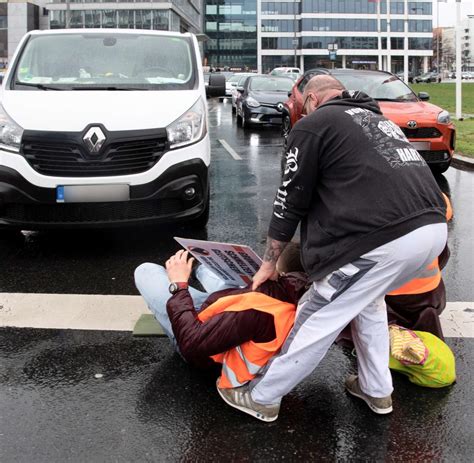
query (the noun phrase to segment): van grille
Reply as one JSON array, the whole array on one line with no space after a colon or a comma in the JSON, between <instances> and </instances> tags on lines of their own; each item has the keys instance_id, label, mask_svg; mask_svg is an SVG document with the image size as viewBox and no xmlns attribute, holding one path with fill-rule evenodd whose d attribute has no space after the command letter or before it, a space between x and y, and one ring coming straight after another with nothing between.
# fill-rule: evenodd
<instances>
[{"instance_id":1,"label":"van grille","mask_svg":"<svg viewBox=\"0 0 474 463\"><path fill-rule=\"evenodd\" d=\"M79 177L128 175L142 173L152 168L159 160L166 150L166 138L155 138L151 139L138 139L109 143L95 160L82 145L73 143L27 139L22 146L22 153L32 167L39 173L50 176Z\"/></svg>"},{"instance_id":2,"label":"van grille","mask_svg":"<svg viewBox=\"0 0 474 463\"><path fill-rule=\"evenodd\" d=\"M1 215L2 219L17 221L22 223L45 224L60 224L103 223L157 218L178 213L186 209L186 205L179 199L168 198L157 200L136 201L103 203L94 203L44 204L6 204Z\"/></svg>"}]
</instances>

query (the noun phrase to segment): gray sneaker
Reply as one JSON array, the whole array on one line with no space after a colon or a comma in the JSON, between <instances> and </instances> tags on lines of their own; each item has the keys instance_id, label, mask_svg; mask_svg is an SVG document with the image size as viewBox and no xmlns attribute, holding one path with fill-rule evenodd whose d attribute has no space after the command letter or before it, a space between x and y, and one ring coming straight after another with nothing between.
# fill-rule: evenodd
<instances>
[{"instance_id":1,"label":"gray sneaker","mask_svg":"<svg viewBox=\"0 0 474 463\"><path fill-rule=\"evenodd\" d=\"M236 388L220 389L217 382L216 386L219 394L224 401L229 405L262 421L269 422L275 421L278 417L280 405L264 405L256 403L252 399L248 385L241 386Z\"/></svg>"},{"instance_id":2,"label":"gray sneaker","mask_svg":"<svg viewBox=\"0 0 474 463\"><path fill-rule=\"evenodd\" d=\"M375 398L368 395L363 392L360 387L357 375L351 375L345 380L345 385L348 392L352 395L361 399L365 401L371 410L378 414L387 414L393 412L391 395L383 398Z\"/></svg>"}]
</instances>

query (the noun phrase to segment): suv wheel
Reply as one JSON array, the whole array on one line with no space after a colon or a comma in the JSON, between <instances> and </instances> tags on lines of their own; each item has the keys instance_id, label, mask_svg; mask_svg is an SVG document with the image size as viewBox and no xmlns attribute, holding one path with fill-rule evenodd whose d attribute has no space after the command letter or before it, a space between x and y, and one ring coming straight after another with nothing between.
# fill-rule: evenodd
<instances>
[{"instance_id":1,"label":"suv wheel","mask_svg":"<svg viewBox=\"0 0 474 463\"><path fill-rule=\"evenodd\" d=\"M282 124L282 136L285 140L285 144L291 130L291 119L289 115L285 113L283 117Z\"/></svg>"},{"instance_id":2,"label":"suv wheel","mask_svg":"<svg viewBox=\"0 0 474 463\"><path fill-rule=\"evenodd\" d=\"M429 166L431 170L434 175L438 175L443 173L450 167L451 161L452 160L450 160L443 163L441 163L434 165L429 165Z\"/></svg>"}]
</instances>

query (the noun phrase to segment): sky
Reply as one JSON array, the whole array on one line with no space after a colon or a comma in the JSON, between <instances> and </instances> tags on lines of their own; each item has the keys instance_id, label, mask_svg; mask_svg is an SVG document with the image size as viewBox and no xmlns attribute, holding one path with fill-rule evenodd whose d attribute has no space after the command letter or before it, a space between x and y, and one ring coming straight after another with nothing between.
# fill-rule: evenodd
<instances>
[{"instance_id":1,"label":"sky","mask_svg":"<svg viewBox=\"0 0 474 463\"><path fill-rule=\"evenodd\" d=\"M445 27L454 26L456 22L456 9L455 0L447 0L447 3L439 2L439 27ZM462 19L465 19L468 14L474 14L474 0L462 0L461 7L462 5L461 15L462 13ZM437 27L437 7L436 2L433 2L433 27Z\"/></svg>"}]
</instances>

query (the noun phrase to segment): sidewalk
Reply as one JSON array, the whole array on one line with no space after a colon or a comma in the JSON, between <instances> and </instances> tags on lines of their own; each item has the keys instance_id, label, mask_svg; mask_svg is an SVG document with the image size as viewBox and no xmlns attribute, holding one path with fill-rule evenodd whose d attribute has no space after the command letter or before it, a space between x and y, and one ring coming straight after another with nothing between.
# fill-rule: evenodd
<instances>
[{"instance_id":1,"label":"sidewalk","mask_svg":"<svg viewBox=\"0 0 474 463\"><path fill-rule=\"evenodd\" d=\"M474 170L474 158L472 158L458 154L454 154L452 161L452 166L467 170Z\"/></svg>"}]
</instances>

